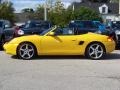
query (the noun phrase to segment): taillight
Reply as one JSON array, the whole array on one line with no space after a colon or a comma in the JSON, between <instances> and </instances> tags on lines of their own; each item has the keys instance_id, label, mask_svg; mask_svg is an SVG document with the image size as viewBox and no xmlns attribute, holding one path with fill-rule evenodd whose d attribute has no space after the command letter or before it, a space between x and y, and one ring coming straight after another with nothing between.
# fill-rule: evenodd
<instances>
[{"instance_id":1,"label":"taillight","mask_svg":"<svg viewBox=\"0 0 120 90\"><path fill-rule=\"evenodd\" d=\"M18 30L21 29L17 26L18 27L15 27L14 35L15 37L18 36Z\"/></svg>"},{"instance_id":2,"label":"taillight","mask_svg":"<svg viewBox=\"0 0 120 90\"><path fill-rule=\"evenodd\" d=\"M107 40L111 42L112 40L113 42L113 37L108 37Z\"/></svg>"},{"instance_id":3,"label":"taillight","mask_svg":"<svg viewBox=\"0 0 120 90\"><path fill-rule=\"evenodd\" d=\"M19 29L17 33L19 34L17 35L24 35L24 31L20 29Z\"/></svg>"},{"instance_id":4,"label":"taillight","mask_svg":"<svg viewBox=\"0 0 120 90\"><path fill-rule=\"evenodd\" d=\"M18 27L16 27L15 30L15 36L20 36L24 34L24 31L22 30Z\"/></svg>"}]
</instances>

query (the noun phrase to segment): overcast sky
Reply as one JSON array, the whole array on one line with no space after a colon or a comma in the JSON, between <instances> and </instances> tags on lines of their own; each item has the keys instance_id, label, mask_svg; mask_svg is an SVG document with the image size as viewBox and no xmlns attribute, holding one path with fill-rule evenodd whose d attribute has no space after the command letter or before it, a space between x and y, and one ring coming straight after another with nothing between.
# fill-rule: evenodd
<instances>
[{"instance_id":1,"label":"overcast sky","mask_svg":"<svg viewBox=\"0 0 120 90\"><path fill-rule=\"evenodd\" d=\"M43 4L45 0L10 0L12 1L14 6L16 10L16 12L20 12L23 8L29 8L27 7L31 8L34 8L35 9L38 4ZM71 2L76 1L77 1L77 2L81 0L62 0L62 1L65 5L65 7L69 6Z\"/></svg>"}]
</instances>

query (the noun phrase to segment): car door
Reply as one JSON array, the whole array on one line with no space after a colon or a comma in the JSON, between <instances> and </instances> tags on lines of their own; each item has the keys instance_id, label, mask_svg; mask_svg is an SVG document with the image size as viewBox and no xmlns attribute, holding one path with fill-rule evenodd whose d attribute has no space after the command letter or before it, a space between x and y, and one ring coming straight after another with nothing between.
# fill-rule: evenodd
<instances>
[{"instance_id":1,"label":"car door","mask_svg":"<svg viewBox=\"0 0 120 90\"><path fill-rule=\"evenodd\" d=\"M3 32L5 36L5 40L7 41L13 38L14 30L12 27L12 25L9 21L5 21L4 28Z\"/></svg>"},{"instance_id":2,"label":"car door","mask_svg":"<svg viewBox=\"0 0 120 90\"><path fill-rule=\"evenodd\" d=\"M3 21L0 21L0 41L2 36L3 30Z\"/></svg>"},{"instance_id":3,"label":"car door","mask_svg":"<svg viewBox=\"0 0 120 90\"><path fill-rule=\"evenodd\" d=\"M80 51L78 45L77 36L79 35L74 35L74 32L71 30L67 29L63 29L63 30L61 33L59 29L56 29L55 33L57 34L53 36L44 36L41 41L41 48L42 46L41 54L56 55L71 55L78 54Z\"/></svg>"}]
</instances>

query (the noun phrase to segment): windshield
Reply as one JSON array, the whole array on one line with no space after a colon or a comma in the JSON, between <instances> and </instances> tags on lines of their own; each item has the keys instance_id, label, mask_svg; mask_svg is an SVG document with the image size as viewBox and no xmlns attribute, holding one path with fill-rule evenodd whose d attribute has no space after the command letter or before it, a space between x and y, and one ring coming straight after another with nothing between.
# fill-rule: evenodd
<instances>
[{"instance_id":1,"label":"windshield","mask_svg":"<svg viewBox=\"0 0 120 90\"><path fill-rule=\"evenodd\" d=\"M53 30L53 31L58 27L55 26L53 27L52 27L48 29L43 31L40 35L44 35L49 32Z\"/></svg>"},{"instance_id":2,"label":"windshield","mask_svg":"<svg viewBox=\"0 0 120 90\"><path fill-rule=\"evenodd\" d=\"M50 31L52 29L47 29L49 30L45 30L39 35L44 35Z\"/></svg>"},{"instance_id":3,"label":"windshield","mask_svg":"<svg viewBox=\"0 0 120 90\"><path fill-rule=\"evenodd\" d=\"M3 27L3 22L0 21L0 28Z\"/></svg>"},{"instance_id":4,"label":"windshield","mask_svg":"<svg viewBox=\"0 0 120 90\"><path fill-rule=\"evenodd\" d=\"M101 26L103 25L99 22L95 22L93 23L97 26L95 27Z\"/></svg>"},{"instance_id":5,"label":"windshield","mask_svg":"<svg viewBox=\"0 0 120 90\"><path fill-rule=\"evenodd\" d=\"M40 23L28 22L26 24L25 22L25 27L23 28L30 28L41 27L41 24Z\"/></svg>"}]
</instances>

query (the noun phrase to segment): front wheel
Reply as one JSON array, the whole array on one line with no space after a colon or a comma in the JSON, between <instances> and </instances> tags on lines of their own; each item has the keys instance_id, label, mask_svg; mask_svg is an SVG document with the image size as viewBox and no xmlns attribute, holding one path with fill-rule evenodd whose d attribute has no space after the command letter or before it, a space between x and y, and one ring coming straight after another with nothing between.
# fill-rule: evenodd
<instances>
[{"instance_id":1,"label":"front wheel","mask_svg":"<svg viewBox=\"0 0 120 90\"><path fill-rule=\"evenodd\" d=\"M5 42L5 39L3 38L1 38L1 39L0 43L1 41L0 45L0 49L4 50L3 49L3 46Z\"/></svg>"},{"instance_id":2,"label":"front wheel","mask_svg":"<svg viewBox=\"0 0 120 90\"><path fill-rule=\"evenodd\" d=\"M102 44L98 43L94 43L92 44L91 44L87 47L86 52L86 56L91 59L96 60L100 59L104 56L105 52L104 46Z\"/></svg>"},{"instance_id":3,"label":"front wheel","mask_svg":"<svg viewBox=\"0 0 120 90\"><path fill-rule=\"evenodd\" d=\"M18 48L17 53L18 57L22 59L27 60L33 59L36 55L36 51L35 46L30 43L23 43L19 45Z\"/></svg>"}]
</instances>

